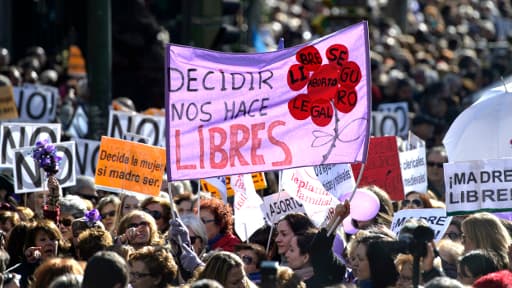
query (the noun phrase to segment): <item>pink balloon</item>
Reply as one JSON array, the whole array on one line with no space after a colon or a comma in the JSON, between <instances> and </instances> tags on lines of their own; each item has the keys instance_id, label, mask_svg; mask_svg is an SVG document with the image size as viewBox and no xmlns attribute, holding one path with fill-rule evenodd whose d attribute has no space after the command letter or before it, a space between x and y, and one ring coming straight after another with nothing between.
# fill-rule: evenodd
<instances>
[{"instance_id":1,"label":"pink balloon","mask_svg":"<svg viewBox=\"0 0 512 288\"><path fill-rule=\"evenodd\" d=\"M380 208L380 202L377 196L372 192L368 190L364 189L357 189L355 194L350 204L350 216L354 219L360 221L367 221L373 219L377 214Z\"/></svg>"},{"instance_id":2,"label":"pink balloon","mask_svg":"<svg viewBox=\"0 0 512 288\"><path fill-rule=\"evenodd\" d=\"M354 234L359 230L353 226L352 223L352 218L349 214L342 222L345 233L350 234Z\"/></svg>"}]
</instances>

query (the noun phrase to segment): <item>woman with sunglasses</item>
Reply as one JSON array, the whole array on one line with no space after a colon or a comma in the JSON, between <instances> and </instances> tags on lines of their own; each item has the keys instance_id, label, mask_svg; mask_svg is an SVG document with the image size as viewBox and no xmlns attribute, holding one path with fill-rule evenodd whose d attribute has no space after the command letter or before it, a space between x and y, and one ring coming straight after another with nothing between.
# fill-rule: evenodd
<instances>
[{"instance_id":1,"label":"woman with sunglasses","mask_svg":"<svg viewBox=\"0 0 512 288\"><path fill-rule=\"evenodd\" d=\"M161 247L146 246L132 253L128 257L128 262L130 269L130 285L134 288L164 288L172 286L173 287L179 285L178 276L178 268L171 254L165 249Z\"/></svg>"},{"instance_id":2,"label":"woman with sunglasses","mask_svg":"<svg viewBox=\"0 0 512 288\"><path fill-rule=\"evenodd\" d=\"M141 209L145 212L149 214L154 218L159 232L163 235L168 231L169 227L169 221L171 218L171 205L170 201L160 197L148 197L142 201L141 205Z\"/></svg>"},{"instance_id":3,"label":"woman with sunglasses","mask_svg":"<svg viewBox=\"0 0 512 288\"><path fill-rule=\"evenodd\" d=\"M145 246L157 245L163 244L162 243L154 218L147 213L139 210L136 210L131 212L122 218L117 229L119 236L113 241L117 244L124 244L132 246L133 248L137 250Z\"/></svg>"},{"instance_id":4,"label":"woman with sunglasses","mask_svg":"<svg viewBox=\"0 0 512 288\"><path fill-rule=\"evenodd\" d=\"M68 244L71 244L73 236L71 225L74 220L85 216L86 208L85 204L81 198L75 195L67 195L61 199L59 203L60 207L59 228L63 238Z\"/></svg>"},{"instance_id":5,"label":"woman with sunglasses","mask_svg":"<svg viewBox=\"0 0 512 288\"><path fill-rule=\"evenodd\" d=\"M100 199L96 208L97 208L100 213L101 217L101 221L105 227L106 230L110 232L112 236L116 235L115 229L115 225L116 221L118 208L121 202L117 196L113 195L109 195Z\"/></svg>"},{"instance_id":6,"label":"woman with sunglasses","mask_svg":"<svg viewBox=\"0 0 512 288\"><path fill-rule=\"evenodd\" d=\"M433 208L431 207L433 207L430 201L430 200L426 194L420 193L414 191L410 191L412 192L407 193L404 200L403 199L400 206L400 210L407 209Z\"/></svg>"}]
</instances>

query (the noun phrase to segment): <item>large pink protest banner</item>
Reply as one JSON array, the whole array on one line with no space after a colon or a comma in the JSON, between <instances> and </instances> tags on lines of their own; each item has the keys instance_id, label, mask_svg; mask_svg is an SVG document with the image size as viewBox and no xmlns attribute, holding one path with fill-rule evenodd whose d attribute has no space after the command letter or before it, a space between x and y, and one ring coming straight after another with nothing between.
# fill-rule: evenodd
<instances>
[{"instance_id":1,"label":"large pink protest banner","mask_svg":"<svg viewBox=\"0 0 512 288\"><path fill-rule=\"evenodd\" d=\"M321 164L366 162L371 104L368 29L366 21L308 43L273 52L253 54L243 53L225 53L171 44L166 47L166 101L168 181L247 173Z\"/></svg>"}]
</instances>

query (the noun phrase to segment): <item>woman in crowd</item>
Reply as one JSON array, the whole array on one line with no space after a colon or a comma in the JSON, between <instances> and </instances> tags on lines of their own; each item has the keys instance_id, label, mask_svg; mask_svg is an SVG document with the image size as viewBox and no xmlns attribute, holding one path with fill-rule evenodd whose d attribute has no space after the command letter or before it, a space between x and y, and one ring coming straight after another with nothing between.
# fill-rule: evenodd
<instances>
[{"instance_id":1,"label":"woman in crowd","mask_svg":"<svg viewBox=\"0 0 512 288\"><path fill-rule=\"evenodd\" d=\"M277 226L277 235L275 239L278 254L284 256L288 249L290 245L291 239L298 234L301 234L310 229L316 227L310 219L310 218L303 214L299 213L291 213L286 215L278 221ZM282 259L285 261L287 259Z\"/></svg>"},{"instance_id":2,"label":"woman in crowd","mask_svg":"<svg viewBox=\"0 0 512 288\"><path fill-rule=\"evenodd\" d=\"M21 275L21 282L20 280L21 287L27 287L29 279L39 264L51 258L56 257L59 253L63 253L68 248L65 243L59 229L54 222L47 220L39 220L30 226L24 243L24 259L20 265L13 272Z\"/></svg>"},{"instance_id":3,"label":"woman in crowd","mask_svg":"<svg viewBox=\"0 0 512 288\"><path fill-rule=\"evenodd\" d=\"M151 215L155 219L157 226L159 232L163 235L168 231L169 227L169 221L171 218L171 203L167 200L163 198L159 197L148 197L142 201L140 206L143 211Z\"/></svg>"},{"instance_id":4,"label":"woman in crowd","mask_svg":"<svg viewBox=\"0 0 512 288\"><path fill-rule=\"evenodd\" d=\"M459 258L458 279L462 284L467 285L471 285L479 278L490 273L495 272L502 270L508 269L508 266L499 255L495 252L489 249L478 249L470 252Z\"/></svg>"},{"instance_id":5,"label":"woman in crowd","mask_svg":"<svg viewBox=\"0 0 512 288\"><path fill-rule=\"evenodd\" d=\"M53 258L43 263L35 270L34 275L34 280L32 284L31 283L31 288L46 288L58 277L62 275L67 274L83 275L84 271L81 265L75 260L71 258Z\"/></svg>"},{"instance_id":6,"label":"woman in crowd","mask_svg":"<svg viewBox=\"0 0 512 288\"><path fill-rule=\"evenodd\" d=\"M161 247L146 246L134 252L129 255L128 262L130 269L130 283L132 288L164 288L170 285L176 286L179 285L178 276L178 268L171 254L165 249Z\"/></svg>"},{"instance_id":7,"label":"woman in crowd","mask_svg":"<svg viewBox=\"0 0 512 288\"><path fill-rule=\"evenodd\" d=\"M335 231L335 225L339 225L350 213L350 208L348 200L341 204L337 204L334 215L326 227L319 230L315 228L311 228L302 233L298 234L291 239L289 247L285 254L288 266L293 269L296 274L298 274L308 287L323 287L340 283L342 282L346 271L346 267L334 254L331 248L336 235L328 235L329 230ZM338 224L335 220L339 220Z\"/></svg>"},{"instance_id":8,"label":"woman in crowd","mask_svg":"<svg viewBox=\"0 0 512 288\"><path fill-rule=\"evenodd\" d=\"M413 209L428 208L432 208L432 205L429 198L426 194L420 193L413 191L407 193L404 200L403 199L400 206L400 210L405 209Z\"/></svg>"},{"instance_id":9,"label":"woman in crowd","mask_svg":"<svg viewBox=\"0 0 512 288\"><path fill-rule=\"evenodd\" d=\"M115 227L116 221L118 208L121 202L117 196L113 195L109 195L100 199L98 203L97 208L101 216L101 220L106 230L110 232L112 236L116 236Z\"/></svg>"},{"instance_id":10,"label":"woman in crowd","mask_svg":"<svg viewBox=\"0 0 512 288\"><path fill-rule=\"evenodd\" d=\"M0 211L0 230L4 232L7 238L6 240L8 240L9 235L12 229L21 222L19 215L14 211L10 211L2 210L4 211Z\"/></svg>"},{"instance_id":11,"label":"woman in crowd","mask_svg":"<svg viewBox=\"0 0 512 288\"><path fill-rule=\"evenodd\" d=\"M74 220L80 218L84 216L86 211L86 207L84 203L81 198L75 195L66 195L65 197L61 198L59 203L60 207L60 215L59 228L61 232L63 238L67 243L71 244L73 236L72 229L71 225Z\"/></svg>"},{"instance_id":12,"label":"woman in crowd","mask_svg":"<svg viewBox=\"0 0 512 288\"><path fill-rule=\"evenodd\" d=\"M381 247L377 241L387 241L394 240L381 234L369 233L363 230L358 232L349 244L348 249L349 256L352 272L357 279L357 283L358 287L369 287L382 288L395 285L399 278L399 274L394 263L394 260L389 250Z\"/></svg>"},{"instance_id":13,"label":"woman in crowd","mask_svg":"<svg viewBox=\"0 0 512 288\"><path fill-rule=\"evenodd\" d=\"M233 234L233 217L231 207L223 202L224 201L214 198L209 199L201 199L200 208L200 219L204 224L206 229L208 240L208 250L221 250L233 252L235 245L239 244L240 240Z\"/></svg>"},{"instance_id":14,"label":"woman in crowd","mask_svg":"<svg viewBox=\"0 0 512 288\"><path fill-rule=\"evenodd\" d=\"M465 253L478 249L489 249L497 253L502 260L506 262L508 267L509 261L508 256L509 246L512 242L510 236L500 220L495 215L485 212L482 212L473 214L466 218L462 223L463 242Z\"/></svg>"},{"instance_id":15,"label":"woman in crowd","mask_svg":"<svg viewBox=\"0 0 512 288\"><path fill-rule=\"evenodd\" d=\"M115 240L115 244L127 244L133 247L137 250L145 246L152 245L158 245L162 244L154 218L145 212L138 210L130 212L122 218L118 228L117 227L118 235Z\"/></svg>"},{"instance_id":16,"label":"woman in crowd","mask_svg":"<svg viewBox=\"0 0 512 288\"><path fill-rule=\"evenodd\" d=\"M204 268L200 271L196 280L207 279L212 279L217 281L226 288L240 288L257 287L247 277L243 269L243 262L236 254L225 251L215 251L208 259Z\"/></svg>"},{"instance_id":17,"label":"woman in crowd","mask_svg":"<svg viewBox=\"0 0 512 288\"><path fill-rule=\"evenodd\" d=\"M190 242L195 252L200 258L206 251L208 239L205 226L198 217L193 214L189 213L180 217L180 219L187 228L188 229Z\"/></svg>"},{"instance_id":18,"label":"woman in crowd","mask_svg":"<svg viewBox=\"0 0 512 288\"><path fill-rule=\"evenodd\" d=\"M455 217L453 217L443 237L443 238L447 238L453 241L461 243L462 241L462 235L461 220Z\"/></svg>"},{"instance_id":19,"label":"woman in crowd","mask_svg":"<svg viewBox=\"0 0 512 288\"><path fill-rule=\"evenodd\" d=\"M448 158L446 150L443 146L436 146L431 148L427 152L427 169L428 185L428 189L432 191L436 195L438 199L444 201L445 197L445 190L444 175L443 164L448 162Z\"/></svg>"},{"instance_id":20,"label":"woman in crowd","mask_svg":"<svg viewBox=\"0 0 512 288\"><path fill-rule=\"evenodd\" d=\"M115 227L117 228L122 218L130 212L139 208L140 206L140 202L142 202L142 197L129 194L121 194L120 197L120 203L117 209Z\"/></svg>"}]
</instances>

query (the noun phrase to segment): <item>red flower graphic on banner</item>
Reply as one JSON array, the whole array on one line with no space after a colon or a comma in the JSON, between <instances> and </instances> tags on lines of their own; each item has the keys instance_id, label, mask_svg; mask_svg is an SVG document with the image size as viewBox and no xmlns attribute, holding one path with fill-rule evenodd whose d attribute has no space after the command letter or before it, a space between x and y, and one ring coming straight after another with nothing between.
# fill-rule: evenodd
<instances>
[{"instance_id":1,"label":"red flower graphic on banner","mask_svg":"<svg viewBox=\"0 0 512 288\"><path fill-rule=\"evenodd\" d=\"M323 61L320 53L316 47L312 46L305 47L298 51L296 55L296 59L298 63L291 66L288 71L287 80L288 86L294 91L298 91L307 86L307 94L298 94L288 102L288 108L291 115L298 120L304 120L310 117L317 126L324 127L330 123L338 111L342 113L350 113L356 105L358 96L355 88L359 83L362 77L359 65L355 62L349 60L349 51L345 45L339 44L329 46L325 53L329 63L321 65Z\"/></svg>"}]
</instances>

